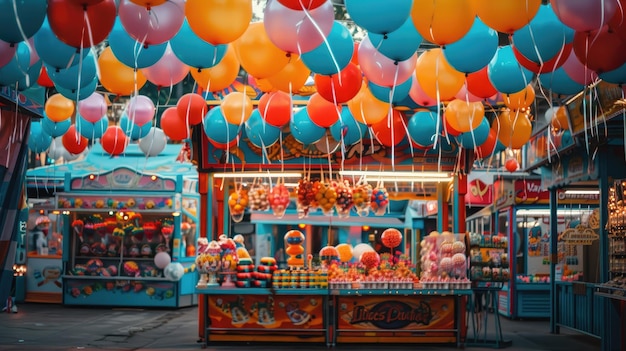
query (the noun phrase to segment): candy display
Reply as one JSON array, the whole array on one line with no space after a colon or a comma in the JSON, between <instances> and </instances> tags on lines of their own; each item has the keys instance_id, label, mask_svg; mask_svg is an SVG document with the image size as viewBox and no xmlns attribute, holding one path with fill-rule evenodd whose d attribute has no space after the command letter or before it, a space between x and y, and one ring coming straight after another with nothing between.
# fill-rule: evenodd
<instances>
[{"instance_id":1,"label":"candy display","mask_svg":"<svg viewBox=\"0 0 626 351\"><path fill-rule=\"evenodd\" d=\"M433 231L420 242L420 248L421 275L420 279L424 287L433 288L468 288L470 283L467 274L468 267L465 251L465 245L463 241L464 236L460 235L455 235L449 232L440 232Z\"/></svg>"},{"instance_id":2,"label":"candy display","mask_svg":"<svg viewBox=\"0 0 626 351\"><path fill-rule=\"evenodd\" d=\"M236 273L236 271L238 260L235 241L231 238L229 238L223 234L219 236L218 243L220 247L221 251L221 271L220 273L224 275L224 279L221 286L228 287L234 287L235 285L231 277Z\"/></svg>"},{"instance_id":3,"label":"candy display","mask_svg":"<svg viewBox=\"0 0 626 351\"><path fill-rule=\"evenodd\" d=\"M221 267L221 249L218 242L214 240L209 242L207 238L200 237L197 242L197 254L195 262L200 278L196 286L198 288L205 288L209 286L215 286L219 285L217 281L216 275L219 271Z\"/></svg>"},{"instance_id":4,"label":"candy display","mask_svg":"<svg viewBox=\"0 0 626 351\"><path fill-rule=\"evenodd\" d=\"M297 211L299 218L307 217L315 202L315 192L314 183L307 178L300 179L296 188L296 201Z\"/></svg>"},{"instance_id":5,"label":"candy display","mask_svg":"<svg viewBox=\"0 0 626 351\"><path fill-rule=\"evenodd\" d=\"M333 215L335 203L337 200L337 192L335 188L332 184L318 183L317 191L315 197L316 204L322 211L325 215L329 216Z\"/></svg>"},{"instance_id":6,"label":"candy display","mask_svg":"<svg viewBox=\"0 0 626 351\"><path fill-rule=\"evenodd\" d=\"M370 184L364 181L361 181L356 183L352 191L352 195L354 206L357 215L362 216L367 216L369 213L371 205L373 187Z\"/></svg>"},{"instance_id":7,"label":"candy display","mask_svg":"<svg viewBox=\"0 0 626 351\"><path fill-rule=\"evenodd\" d=\"M269 186L267 183L255 182L251 187L248 192L250 210L255 211L265 211L270 208L269 197Z\"/></svg>"},{"instance_id":8,"label":"candy display","mask_svg":"<svg viewBox=\"0 0 626 351\"><path fill-rule=\"evenodd\" d=\"M297 230L291 230L286 233L284 237L286 250L286 254L289 256L287 260L287 265L292 268L296 268L304 266L304 252L305 250L303 245L305 238L303 233Z\"/></svg>"},{"instance_id":9,"label":"candy display","mask_svg":"<svg viewBox=\"0 0 626 351\"><path fill-rule=\"evenodd\" d=\"M378 186L372 190L370 206L375 215L380 216L384 215L387 209L389 202L389 196L386 188L382 186Z\"/></svg>"},{"instance_id":10,"label":"candy display","mask_svg":"<svg viewBox=\"0 0 626 351\"><path fill-rule=\"evenodd\" d=\"M231 217L234 222L239 222L242 220L249 201L248 194L247 190L242 188L232 192L229 196L228 201L228 205Z\"/></svg>"},{"instance_id":11,"label":"candy display","mask_svg":"<svg viewBox=\"0 0 626 351\"><path fill-rule=\"evenodd\" d=\"M285 185L281 183L274 186L270 191L268 199L269 201L270 207L276 217L281 218L283 217L290 202L289 191Z\"/></svg>"},{"instance_id":12,"label":"candy display","mask_svg":"<svg viewBox=\"0 0 626 351\"><path fill-rule=\"evenodd\" d=\"M346 179L343 181L339 181L335 183L335 188L337 197L335 203L335 208L339 217L344 218L349 217L352 208L354 204L353 199L353 191Z\"/></svg>"}]
</instances>

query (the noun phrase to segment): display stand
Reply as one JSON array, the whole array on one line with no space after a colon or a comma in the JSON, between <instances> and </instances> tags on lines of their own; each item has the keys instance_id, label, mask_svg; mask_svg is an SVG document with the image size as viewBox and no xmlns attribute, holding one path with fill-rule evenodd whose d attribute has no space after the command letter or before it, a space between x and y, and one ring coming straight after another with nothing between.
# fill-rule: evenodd
<instances>
[{"instance_id":1,"label":"display stand","mask_svg":"<svg viewBox=\"0 0 626 351\"><path fill-rule=\"evenodd\" d=\"M512 340L505 340L502 331L500 320L498 292L502 289L503 283L474 283L472 289L473 295L469 302L469 310L468 317L470 321L473 335L467 339L467 345L472 346L501 348L512 346ZM493 319L494 327L494 333L488 334L490 315Z\"/></svg>"}]
</instances>

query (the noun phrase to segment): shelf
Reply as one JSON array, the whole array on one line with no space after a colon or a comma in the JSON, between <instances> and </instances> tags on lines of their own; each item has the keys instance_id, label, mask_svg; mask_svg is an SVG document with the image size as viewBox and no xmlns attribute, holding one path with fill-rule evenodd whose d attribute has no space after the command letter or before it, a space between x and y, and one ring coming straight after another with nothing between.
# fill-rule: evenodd
<instances>
[{"instance_id":1,"label":"shelf","mask_svg":"<svg viewBox=\"0 0 626 351\"><path fill-rule=\"evenodd\" d=\"M471 295L472 291L471 289L423 289L419 290L409 289L397 289L393 290L381 289L333 289L329 291L331 295L345 296L356 295L356 296L371 295L375 296L386 295L421 296L427 296L431 295L434 296L457 295Z\"/></svg>"},{"instance_id":2,"label":"shelf","mask_svg":"<svg viewBox=\"0 0 626 351\"><path fill-rule=\"evenodd\" d=\"M154 261L154 257L134 257L106 256L75 256L75 259L81 259L79 260L86 259L86 260L93 259L98 259L103 260L130 261L128 260L137 261Z\"/></svg>"},{"instance_id":3,"label":"shelf","mask_svg":"<svg viewBox=\"0 0 626 351\"><path fill-rule=\"evenodd\" d=\"M86 275L82 276L70 275L63 275L62 278L64 279L87 280L133 280L144 281L148 280L157 281L163 281L172 282L168 279L163 277L139 277L117 276L112 276L108 277L102 276L96 276Z\"/></svg>"}]
</instances>

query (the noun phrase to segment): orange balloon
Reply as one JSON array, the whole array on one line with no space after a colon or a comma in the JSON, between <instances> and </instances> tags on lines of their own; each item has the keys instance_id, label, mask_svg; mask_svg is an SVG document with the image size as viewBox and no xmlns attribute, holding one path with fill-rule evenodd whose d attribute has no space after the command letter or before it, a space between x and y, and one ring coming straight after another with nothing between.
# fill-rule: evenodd
<instances>
[{"instance_id":1,"label":"orange balloon","mask_svg":"<svg viewBox=\"0 0 626 351\"><path fill-rule=\"evenodd\" d=\"M252 77L250 78L254 80L254 83L259 90L264 93L266 93L277 90L278 89L275 89L267 78L259 79Z\"/></svg>"},{"instance_id":2,"label":"orange balloon","mask_svg":"<svg viewBox=\"0 0 626 351\"><path fill-rule=\"evenodd\" d=\"M251 99L244 93L236 91L230 93L222 100L221 104L222 112L227 122L236 125L241 125L249 119L253 109L253 105Z\"/></svg>"},{"instance_id":3,"label":"orange balloon","mask_svg":"<svg viewBox=\"0 0 626 351\"><path fill-rule=\"evenodd\" d=\"M311 71L304 63L297 54L292 53L289 62L278 73L266 78L273 88L279 90L289 93L296 93L303 87L310 75Z\"/></svg>"},{"instance_id":4,"label":"orange balloon","mask_svg":"<svg viewBox=\"0 0 626 351\"><path fill-rule=\"evenodd\" d=\"M504 103L508 107L513 110L515 110L529 107L533 103L535 99L535 89L530 84L520 91L516 93L510 94L503 94Z\"/></svg>"},{"instance_id":5,"label":"orange balloon","mask_svg":"<svg viewBox=\"0 0 626 351\"><path fill-rule=\"evenodd\" d=\"M187 125L180 120L176 106L172 106L164 110L161 116L160 121L160 126L164 133L173 141L181 141L190 137L191 133Z\"/></svg>"},{"instance_id":6,"label":"orange balloon","mask_svg":"<svg viewBox=\"0 0 626 351\"><path fill-rule=\"evenodd\" d=\"M45 103L44 110L46 114L49 119L55 122L59 122L64 121L71 117L75 110L75 105L73 101L67 98L59 93L57 93L49 97Z\"/></svg>"},{"instance_id":7,"label":"orange balloon","mask_svg":"<svg viewBox=\"0 0 626 351\"><path fill-rule=\"evenodd\" d=\"M198 69L200 68L191 68L190 72L195 81L203 90L213 92L223 90L232 84L238 76L240 69L240 64L237 58L235 50L231 45L229 45L225 54L221 61L216 65L210 68Z\"/></svg>"},{"instance_id":8,"label":"orange balloon","mask_svg":"<svg viewBox=\"0 0 626 351\"><path fill-rule=\"evenodd\" d=\"M103 50L98 59L98 63L100 71L100 82L107 91L120 96L130 95L138 90L145 85L147 79L141 71L142 70L136 70L121 63L114 55L109 45Z\"/></svg>"},{"instance_id":9,"label":"orange balloon","mask_svg":"<svg viewBox=\"0 0 626 351\"><path fill-rule=\"evenodd\" d=\"M336 122L337 122L341 114L341 107L325 99L318 93L314 93L309 99L307 103L306 110L312 122L320 127L327 128L331 126Z\"/></svg>"},{"instance_id":10,"label":"orange balloon","mask_svg":"<svg viewBox=\"0 0 626 351\"><path fill-rule=\"evenodd\" d=\"M567 113L566 108L565 106L559 106L555 112L551 122L552 127L556 130L564 130L569 129L569 121Z\"/></svg>"},{"instance_id":11,"label":"orange balloon","mask_svg":"<svg viewBox=\"0 0 626 351\"><path fill-rule=\"evenodd\" d=\"M143 6L149 9L152 7L160 5L166 2L168 0L129 0L132 2L138 5Z\"/></svg>"},{"instance_id":12,"label":"orange balloon","mask_svg":"<svg viewBox=\"0 0 626 351\"><path fill-rule=\"evenodd\" d=\"M441 101L445 101L452 100L465 83L465 74L456 70L445 59L442 48L434 48L426 51L419 56L416 63L415 74L420 86L425 93L432 98Z\"/></svg>"},{"instance_id":13,"label":"orange balloon","mask_svg":"<svg viewBox=\"0 0 626 351\"><path fill-rule=\"evenodd\" d=\"M482 102L470 102L459 99L453 99L447 106L445 110L446 121L455 131L462 132L468 132L475 129L480 125L484 118L484 107Z\"/></svg>"},{"instance_id":14,"label":"orange balloon","mask_svg":"<svg viewBox=\"0 0 626 351\"><path fill-rule=\"evenodd\" d=\"M237 39L246 31L252 19L252 1L248 0L187 0L185 4L185 15L189 25L192 30L197 36L214 45L230 43Z\"/></svg>"},{"instance_id":15,"label":"orange balloon","mask_svg":"<svg viewBox=\"0 0 626 351\"><path fill-rule=\"evenodd\" d=\"M289 62L290 58L288 54L274 45L267 35L263 22L257 22L249 25L246 31L233 43L240 63L247 73L257 78L268 78L280 72Z\"/></svg>"},{"instance_id":16,"label":"orange balloon","mask_svg":"<svg viewBox=\"0 0 626 351\"><path fill-rule=\"evenodd\" d=\"M499 32L511 34L529 23L537 13L541 4L541 0L514 0L500 1L472 0L476 13L478 16L486 25Z\"/></svg>"},{"instance_id":17,"label":"orange balloon","mask_svg":"<svg viewBox=\"0 0 626 351\"><path fill-rule=\"evenodd\" d=\"M386 118L390 109L390 104L377 99L370 91L367 84L362 84L360 91L354 98L347 102L348 108L356 120L367 125L372 125Z\"/></svg>"},{"instance_id":18,"label":"orange balloon","mask_svg":"<svg viewBox=\"0 0 626 351\"><path fill-rule=\"evenodd\" d=\"M472 5L469 1L450 0L438 0L436 1L414 1L411 13L411 18L416 29L427 41L441 45L446 45L459 40L471 29L475 16L475 11Z\"/></svg>"},{"instance_id":19,"label":"orange balloon","mask_svg":"<svg viewBox=\"0 0 626 351\"><path fill-rule=\"evenodd\" d=\"M512 149L519 149L528 142L532 134L532 123L527 115L517 110L503 110L496 118L490 127L498 132L498 139L503 145Z\"/></svg>"}]
</instances>

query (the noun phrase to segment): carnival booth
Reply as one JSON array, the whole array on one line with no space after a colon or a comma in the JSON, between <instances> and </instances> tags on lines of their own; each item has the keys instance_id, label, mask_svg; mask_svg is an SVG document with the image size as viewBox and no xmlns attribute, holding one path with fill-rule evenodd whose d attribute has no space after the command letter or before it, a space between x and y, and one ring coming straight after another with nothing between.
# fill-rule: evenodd
<instances>
[{"instance_id":1,"label":"carnival booth","mask_svg":"<svg viewBox=\"0 0 626 351\"><path fill-rule=\"evenodd\" d=\"M190 161L179 158L183 145L169 145L157 156L148 157L134 144L130 144L123 154L113 157L94 145L84 160L34 169L29 174L30 179L45 179L59 177L63 180L63 191L55 193L55 208L51 212L58 220L58 232L64 244L54 253L62 252L62 263L53 282L62 292L62 302L67 305L148 307L182 307L196 304L195 246L197 242L200 204L197 189L197 173ZM47 270L43 268L39 281L47 282Z\"/></svg>"}]
</instances>

